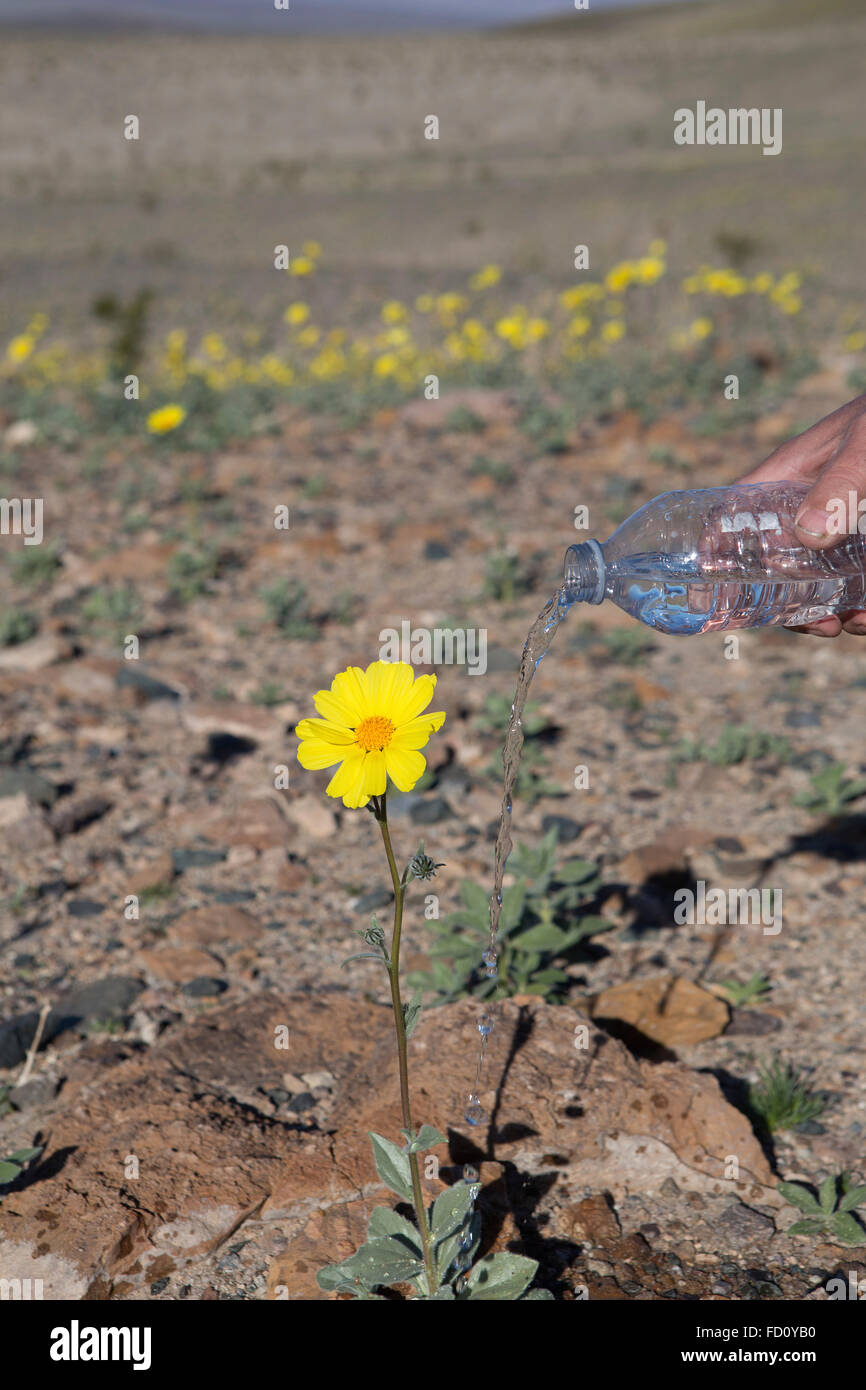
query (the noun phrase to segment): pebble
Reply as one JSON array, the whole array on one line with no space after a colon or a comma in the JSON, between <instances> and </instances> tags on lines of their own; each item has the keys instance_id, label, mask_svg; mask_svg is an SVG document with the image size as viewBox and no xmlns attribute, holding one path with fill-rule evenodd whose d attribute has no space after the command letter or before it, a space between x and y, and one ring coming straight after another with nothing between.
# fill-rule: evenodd
<instances>
[{"instance_id":1,"label":"pebble","mask_svg":"<svg viewBox=\"0 0 866 1390\"><path fill-rule=\"evenodd\" d=\"M227 982L223 980L205 976L198 976L182 986L182 993L194 998L219 996L229 988Z\"/></svg>"}]
</instances>

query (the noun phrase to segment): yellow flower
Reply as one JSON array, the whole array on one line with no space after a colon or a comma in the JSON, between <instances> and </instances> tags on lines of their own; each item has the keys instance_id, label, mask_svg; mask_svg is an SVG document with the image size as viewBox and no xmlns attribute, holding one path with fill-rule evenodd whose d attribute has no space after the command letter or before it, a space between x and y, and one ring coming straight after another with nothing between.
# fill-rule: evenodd
<instances>
[{"instance_id":1,"label":"yellow flower","mask_svg":"<svg viewBox=\"0 0 866 1390\"><path fill-rule=\"evenodd\" d=\"M297 338L298 342L303 346L315 346L318 342L321 335L320 329L314 325L310 325L300 331Z\"/></svg>"},{"instance_id":2,"label":"yellow flower","mask_svg":"<svg viewBox=\"0 0 866 1390\"><path fill-rule=\"evenodd\" d=\"M703 340L710 336L713 330L713 325L712 320L707 317L699 317L692 322L689 328L689 333L692 338L698 340Z\"/></svg>"},{"instance_id":3,"label":"yellow flower","mask_svg":"<svg viewBox=\"0 0 866 1390\"><path fill-rule=\"evenodd\" d=\"M766 272L760 272L753 277L751 284L752 290L757 293L767 293L772 290L774 283L772 275Z\"/></svg>"},{"instance_id":4,"label":"yellow flower","mask_svg":"<svg viewBox=\"0 0 866 1390\"><path fill-rule=\"evenodd\" d=\"M568 323L567 332L570 337L581 337L586 335L589 331L591 327L591 321L586 315L577 315Z\"/></svg>"},{"instance_id":5,"label":"yellow flower","mask_svg":"<svg viewBox=\"0 0 866 1390\"><path fill-rule=\"evenodd\" d=\"M184 407L178 404L168 404L151 412L147 418L147 427L149 432L156 434L164 434L178 427L184 421L187 412Z\"/></svg>"},{"instance_id":6,"label":"yellow flower","mask_svg":"<svg viewBox=\"0 0 866 1390\"><path fill-rule=\"evenodd\" d=\"M310 310L308 304L301 302L294 302L287 307L284 314L284 318L285 322L292 326L299 326L305 323L310 317Z\"/></svg>"},{"instance_id":7,"label":"yellow flower","mask_svg":"<svg viewBox=\"0 0 866 1390\"><path fill-rule=\"evenodd\" d=\"M382 321L389 324L399 324L404 322L408 317L408 312L406 308L400 301L393 300L385 303L382 308L381 313Z\"/></svg>"},{"instance_id":8,"label":"yellow flower","mask_svg":"<svg viewBox=\"0 0 866 1390\"><path fill-rule=\"evenodd\" d=\"M399 362L395 353L389 352L381 355L375 360L373 368L375 376L384 378L394 374L398 370Z\"/></svg>"},{"instance_id":9,"label":"yellow flower","mask_svg":"<svg viewBox=\"0 0 866 1390\"><path fill-rule=\"evenodd\" d=\"M304 255L312 260L318 259L322 253L322 247L317 241L309 240L304 242L302 248Z\"/></svg>"},{"instance_id":10,"label":"yellow flower","mask_svg":"<svg viewBox=\"0 0 866 1390\"><path fill-rule=\"evenodd\" d=\"M293 259L288 269L289 274L297 277L309 275L315 270L315 263L313 259L308 256L302 255Z\"/></svg>"},{"instance_id":11,"label":"yellow flower","mask_svg":"<svg viewBox=\"0 0 866 1390\"><path fill-rule=\"evenodd\" d=\"M420 294L415 301L415 308L420 313L429 313L433 310L435 302L433 296L429 294Z\"/></svg>"},{"instance_id":12,"label":"yellow flower","mask_svg":"<svg viewBox=\"0 0 866 1390\"><path fill-rule=\"evenodd\" d=\"M445 712L423 713L433 696L436 683L435 675L416 676L408 663L376 661L363 670L353 666L335 676L329 691L321 690L314 697L315 706L322 719L303 719L295 730L301 742L296 755L302 767L311 771L339 765L326 790L331 797L342 797L345 807L356 808L366 805L370 797L385 794L388 777L403 793L412 789L425 770L426 761L419 751L445 720Z\"/></svg>"},{"instance_id":13,"label":"yellow flower","mask_svg":"<svg viewBox=\"0 0 866 1390\"><path fill-rule=\"evenodd\" d=\"M616 318L605 323L601 330L601 337L606 342L615 342L619 340L624 336L625 328L622 322Z\"/></svg>"},{"instance_id":14,"label":"yellow flower","mask_svg":"<svg viewBox=\"0 0 866 1390\"><path fill-rule=\"evenodd\" d=\"M667 245L666 241L660 238L656 238L651 241L649 245L649 254L653 257L664 258L667 251Z\"/></svg>"},{"instance_id":15,"label":"yellow flower","mask_svg":"<svg viewBox=\"0 0 866 1390\"><path fill-rule=\"evenodd\" d=\"M10 361L18 363L26 361L31 355L35 346L35 340L31 335L23 334L12 339L7 348L7 357Z\"/></svg>"},{"instance_id":16,"label":"yellow flower","mask_svg":"<svg viewBox=\"0 0 866 1390\"><path fill-rule=\"evenodd\" d=\"M501 278L501 269L492 263L481 268L470 280L470 288L474 291L480 291L498 284Z\"/></svg>"},{"instance_id":17,"label":"yellow flower","mask_svg":"<svg viewBox=\"0 0 866 1390\"><path fill-rule=\"evenodd\" d=\"M866 333L859 331L850 333L845 339L844 344L846 350L856 352L862 351L866 346Z\"/></svg>"}]
</instances>

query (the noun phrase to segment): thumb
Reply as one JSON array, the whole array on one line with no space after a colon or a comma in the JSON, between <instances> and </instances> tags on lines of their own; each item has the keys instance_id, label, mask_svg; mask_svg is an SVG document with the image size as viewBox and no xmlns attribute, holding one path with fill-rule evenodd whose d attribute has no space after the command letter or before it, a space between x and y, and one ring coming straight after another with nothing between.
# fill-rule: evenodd
<instances>
[{"instance_id":1,"label":"thumb","mask_svg":"<svg viewBox=\"0 0 866 1390\"><path fill-rule=\"evenodd\" d=\"M835 452L821 471L798 511L795 521L796 533L801 542L809 547L822 549L838 544L845 536L858 534L859 503L866 495L866 426L859 416L843 437Z\"/></svg>"}]
</instances>

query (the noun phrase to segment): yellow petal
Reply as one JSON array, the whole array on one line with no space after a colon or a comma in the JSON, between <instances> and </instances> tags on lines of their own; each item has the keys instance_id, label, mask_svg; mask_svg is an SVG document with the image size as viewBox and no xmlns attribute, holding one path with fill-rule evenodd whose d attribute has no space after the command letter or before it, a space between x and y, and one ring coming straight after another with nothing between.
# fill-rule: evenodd
<instances>
[{"instance_id":1,"label":"yellow petal","mask_svg":"<svg viewBox=\"0 0 866 1390\"><path fill-rule=\"evenodd\" d=\"M387 774L384 754L380 749L367 753L364 770L364 791L367 797L382 794L386 791L387 783Z\"/></svg>"},{"instance_id":2,"label":"yellow petal","mask_svg":"<svg viewBox=\"0 0 866 1390\"><path fill-rule=\"evenodd\" d=\"M337 725L325 720L305 719L300 722L295 731L298 737L302 739L318 739L333 744L351 744L355 742L355 734L353 730Z\"/></svg>"},{"instance_id":3,"label":"yellow petal","mask_svg":"<svg viewBox=\"0 0 866 1390\"><path fill-rule=\"evenodd\" d=\"M418 677L412 686L401 699L395 701L393 711L390 716L396 726L406 724L422 712L432 699L436 683L436 675L424 675Z\"/></svg>"},{"instance_id":4,"label":"yellow petal","mask_svg":"<svg viewBox=\"0 0 866 1390\"><path fill-rule=\"evenodd\" d=\"M383 753L388 774L398 790L405 792L412 789L425 770L426 760L421 754L413 750L397 747L392 743Z\"/></svg>"},{"instance_id":5,"label":"yellow petal","mask_svg":"<svg viewBox=\"0 0 866 1390\"><path fill-rule=\"evenodd\" d=\"M365 673L369 698L378 713L390 717L392 707L403 700L412 685L414 675L412 667L408 663L379 661L369 665Z\"/></svg>"},{"instance_id":6,"label":"yellow petal","mask_svg":"<svg viewBox=\"0 0 866 1390\"><path fill-rule=\"evenodd\" d=\"M390 746L405 749L418 749L424 746L431 735L441 727L446 717L445 712L428 712L398 727L395 731Z\"/></svg>"},{"instance_id":7,"label":"yellow petal","mask_svg":"<svg viewBox=\"0 0 866 1390\"><path fill-rule=\"evenodd\" d=\"M364 755L363 750L358 749L347 754L342 764L331 780L326 789L327 794L333 797L350 797L357 793L360 797L363 793L363 783ZM364 804L359 801L353 804ZM348 806L351 802L346 800Z\"/></svg>"},{"instance_id":8,"label":"yellow petal","mask_svg":"<svg viewBox=\"0 0 866 1390\"><path fill-rule=\"evenodd\" d=\"M357 667L349 667L346 671L339 673L335 676L331 686L331 693L348 712L349 717L346 721L350 727L354 727L370 714L376 712L370 708L366 686L364 670Z\"/></svg>"},{"instance_id":9,"label":"yellow petal","mask_svg":"<svg viewBox=\"0 0 866 1390\"><path fill-rule=\"evenodd\" d=\"M297 758L302 767L308 770L317 770L331 766L342 761L345 755L345 748L319 739L307 739L300 744L297 751Z\"/></svg>"}]
</instances>

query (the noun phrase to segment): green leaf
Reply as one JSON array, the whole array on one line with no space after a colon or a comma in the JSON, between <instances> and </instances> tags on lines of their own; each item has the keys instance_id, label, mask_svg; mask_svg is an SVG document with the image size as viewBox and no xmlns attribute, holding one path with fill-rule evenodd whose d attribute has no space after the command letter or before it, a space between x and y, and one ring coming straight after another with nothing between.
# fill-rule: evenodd
<instances>
[{"instance_id":1,"label":"green leaf","mask_svg":"<svg viewBox=\"0 0 866 1390\"><path fill-rule=\"evenodd\" d=\"M471 919L489 920L489 897L481 885L472 880L463 880L460 887L460 896ZM459 915L463 918L463 914Z\"/></svg>"},{"instance_id":2,"label":"green leaf","mask_svg":"<svg viewBox=\"0 0 866 1390\"><path fill-rule=\"evenodd\" d=\"M409 1144L407 1152L411 1153L422 1152L433 1148L442 1143L447 1142L445 1137L433 1126L424 1124L414 1138Z\"/></svg>"},{"instance_id":3,"label":"green leaf","mask_svg":"<svg viewBox=\"0 0 866 1390\"><path fill-rule=\"evenodd\" d=\"M464 1220L452 1234L436 1245L435 1254L440 1280L446 1279L449 1269L457 1255L464 1234L469 1232L469 1242L467 1248L470 1264L474 1259L480 1244L482 1229L481 1214L474 1210L469 1217L468 1223Z\"/></svg>"},{"instance_id":4,"label":"green leaf","mask_svg":"<svg viewBox=\"0 0 866 1390\"><path fill-rule=\"evenodd\" d=\"M783 1182L776 1185L777 1189L788 1202L807 1214L822 1215L822 1210L818 1202L810 1191L800 1184Z\"/></svg>"},{"instance_id":5,"label":"green leaf","mask_svg":"<svg viewBox=\"0 0 866 1390\"><path fill-rule=\"evenodd\" d=\"M419 1232L409 1221L398 1213L387 1207L376 1207L370 1215L367 1230L367 1240L394 1238L402 1242L418 1258L422 1258L422 1248Z\"/></svg>"},{"instance_id":6,"label":"green leaf","mask_svg":"<svg viewBox=\"0 0 866 1390\"><path fill-rule=\"evenodd\" d=\"M555 1301L553 1293L546 1289L537 1288L539 1289L531 1289L521 1296L520 1301L538 1300Z\"/></svg>"},{"instance_id":7,"label":"green leaf","mask_svg":"<svg viewBox=\"0 0 866 1390\"><path fill-rule=\"evenodd\" d=\"M378 1175L389 1188L405 1200L412 1202L413 1198L410 1164L406 1152L391 1141L371 1131L369 1135L372 1144L375 1164Z\"/></svg>"},{"instance_id":8,"label":"green leaf","mask_svg":"<svg viewBox=\"0 0 866 1390\"><path fill-rule=\"evenodd\" d=\"M519 924L523 913L526 897L527 886L525 880L519 878L503 891L499 928L501 933L508 933Z\"/></svg>"},{"instance_id":9,"label":"green leaf","mask_svg":"<svg viewBox=\"0 0 866 1390\"><path fill-rule=\"evenodd\" d=\"M439 1194L433 1205L432 1214L432 1230L435 1242L440 1242L449 1236L462 1225L470 1209L472 1202L472 1185L461 1181Z\"/></svg>"},{"instance_id":10,"label":"green leaf","mask_svg":"<svg viewBox=\"0 0 866 1390\"><path fill-rule=\"evenodd\" d=\"M404 1027L407 1038L411 1037L419 1018L422 1006L420 993L416 992L413 996L410 1002L402 1004Z\"/></svg>"},{"instance_id":11,"label":"green leaf","mask_svg":"<svg viewBox=\"0 0 866 1390\"><path fill-rule=\"evenodd\" d=\"M508 1252L499 1252L487 1256L472 1269L468 1277L465 1296L474 1301L518 1300L531 1283L538 1267L537 1261Z\"/></svg>"},{"instance_id":12,"label":"green leaf","mask_svg":"<svg viewBox=\"0 0 866 1390\"><path fill-rule=\"evenodd\" d=\"M837 1237L849 1244L861 1244L866 1243L866 1233L858 1221L850 1213L841 1211L833 1215L828 1223L830 1228Z\"/></svg>"},{"instance_id":13,"label":"green leaf","mask_svg":"<svg viewBox=\"0 0 866 1390\"><path fill-rule=\"evenodd\" d=\"M369 1289L407 1280L416 1276L423 1271L423 1262L400 1242L391 1237L370 1240L338 1267L348 1279L359 1278L363 1286Z\"/></svg>"},{"instance_id":14,"label":"green leaf","mask_svg":"<svg viewBox=\"0 0 866 1390\"><path fill-rule=\"evenodd\" d=\"M581 859L575 858L567 861L557 872L556 877L557 882L568 884L580 883L592 877L597 871L597 864Z\"/></svg>"},{"instance_id":15,"label":"green leaf","mask_svg":"<svg viewBox=\"0 0 866 1390\"><path fill-rule=\"evenodd\" d=\"M838 1205L838 1212L848 1212L865 1203L866 1203L866 1186L861 1185L848 1189L845 1193Z\"/></svg>"},{"instance_id":16,"label":"green leaf","mask_svg":"<svg viewBox=\"0 0 866 1390\"><path fill-rule=\"evenodd\" d=\"M566 943L565 933L552 923L543 922L520 934L515 940L514 945L521 950L548 952L553 951L558 952L562 950Z\"/></svg>"},{"instance_id":17,"label":"green leaf","mask_svg":"<svg viewBox=\"0 0 866 1390\"><path fill-rule=\"evenodd\" d=\"M822 1209L825 1213L829 1214L833 1212L836 1202L836 1181L835 1176L829 1175L822 1183L819 1192L819 1202Z\"/></svg>"},{"instance_id":18,"label":"green leaf","mask_svg":"<svg viewBox=\"0 0 866 1390\"><path fill-rule=\"evenodd\" d=\"M579 922L567 933L566 948L590 936L613 929L614 923L600 916L588 915L581 918Z\"/></svg>"},{"instance_id":19,"label":"green leaf","mask_svg":"<svg viewBox=\"0 0 866 1390\"><path fill-rule=\"evenodd\" d=\"M5 1160L0 1162L0 1184L6 1184L10 1183L16 1179L22 1170L21 1165L17 1163Z\"/></svg>"},{"instance_id":20,"label":"green leaf","mask_svg":"<svg viewBox=\"0 0 866 1390\"><path fill-rule=\"evenodd\" d=\"M21 1149L7 1156L9 1162L24 1164L37 1157L43 1152L41 1147Z\"/></svg>"},{"instance_id":21,"label":"green leaf","mask_svg":"<svg viewBox=\"0 0 866 1390\"><path fill-rule=\"evenodd\" d=\"M390 967L390 962L387 958L376 952L364 952L354 954L344 959L341 963L341 968L345 966L352 961L359 959L371 959L376 960L387 967Z\"/></svg>"},{"instance_id":22,"label":"green leaf","mask_svg":"<svg viewBox=\"0 0 866 1390\"><path fill-rule=\"evenodd\" d=\"M812 1234L816 1235L822 1233L825 1229L825 1222L823 1218L817 1218L812 1217L799 1220L787 1228L787 1234Z\"/></svg>"}]
</instances>

